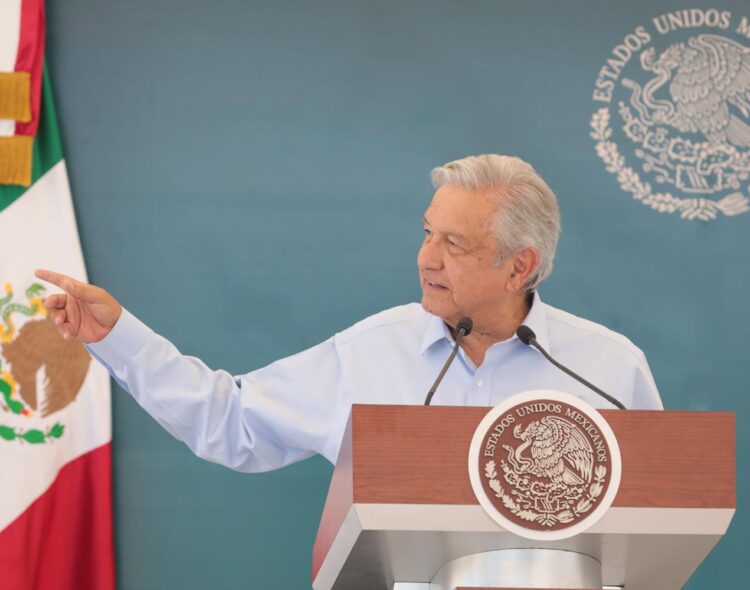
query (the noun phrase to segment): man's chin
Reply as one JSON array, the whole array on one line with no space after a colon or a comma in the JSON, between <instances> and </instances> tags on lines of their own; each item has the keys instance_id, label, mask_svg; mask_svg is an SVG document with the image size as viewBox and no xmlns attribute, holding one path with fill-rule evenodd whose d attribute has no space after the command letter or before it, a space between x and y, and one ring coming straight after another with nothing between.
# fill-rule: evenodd
<instances>
[{"instance_id":1,"label":"man's chin","mask_svg":"<svg viewBox=\"0 0 750 590\"><path fill-rule=\"evenodd\" d=\"M433 299L424 295L420 303L425 311L446 321L446 318L450 317L455 314L455 309L449 310L446 305L441 305Z\"/></svg>"},{"instance_id":2,"label":"man's chin","mask_svg":"<svg viewBox=\"0 0 750 590\"><path fill-rule=\"evenodd\" d=\"M429 313L434 314L435 305L434 301L427 297L423 295L421 300L421 304L424 310Z\"/></svg>"}]
</instances>

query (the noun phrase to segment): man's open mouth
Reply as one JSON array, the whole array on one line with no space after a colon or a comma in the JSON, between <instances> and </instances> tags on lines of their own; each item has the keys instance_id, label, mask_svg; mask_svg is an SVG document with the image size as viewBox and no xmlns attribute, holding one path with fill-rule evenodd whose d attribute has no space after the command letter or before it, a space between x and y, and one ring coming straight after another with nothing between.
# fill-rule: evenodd
<instances>
[{"instance_id":1,"label":"man's open mouth","mask_svg":"<svg viewBox=\"0 0 750 590\"><path fill-rule=\"evenodd\" d=\"M427 280L426 282L429 287L435 289L443 290L447 290L447 287L444 286L440 284Z\"/></svg>"}]
</instances>

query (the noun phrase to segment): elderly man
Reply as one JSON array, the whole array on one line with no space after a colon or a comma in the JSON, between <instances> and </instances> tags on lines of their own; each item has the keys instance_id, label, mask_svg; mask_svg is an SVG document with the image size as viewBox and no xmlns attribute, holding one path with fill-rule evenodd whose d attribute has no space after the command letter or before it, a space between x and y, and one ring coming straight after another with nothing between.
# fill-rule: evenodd
<instances>
[{"instance_id":1,"label":"elderly man","mask_svg":"<svg viewBox=\"0 0 750 590\"><path fill-rule=\"evenodd\" d=\"M259 471L277 468L318 453L335 462L352 403L420 404L452 349L457 321L465 316L472 318L475 328L461 343L459 354L434 397L433 404L491 406L519 391L541 388L559 389L576 395L599 407L608 403L549 363L538 351L523 344L514 334L522 323L533 329L540 344L566 365L621 401L627 408L658 409L663 407L643 353L624 337L604 327L543 304L536 289L551 271L559 230L559 214L554 194L530 165L515 157L484 155L454 161L431 172L436 192L424 216L424 240L417 257L423 301L393 308L367 318L313 348L241 376L211 370L198 359L182 355L170 342L151 331L104 290L49 271L38 271L37 276L58 285L65 293L49 297L45 303L64 337L80 339L113 376L167 430L185 442L197 455L241 471Z\"/></svg>"}]
</instances>

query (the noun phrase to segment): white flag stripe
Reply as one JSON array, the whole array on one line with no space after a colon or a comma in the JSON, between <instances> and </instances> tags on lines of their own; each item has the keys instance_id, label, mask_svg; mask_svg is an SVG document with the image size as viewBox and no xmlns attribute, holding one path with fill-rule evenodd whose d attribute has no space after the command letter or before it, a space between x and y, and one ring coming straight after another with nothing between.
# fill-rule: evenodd
<instances>
[{"instance_id":1,"label":"white flag stripe","mask_svg":"<svg viewBox=\"0 0 750 590\"><path fill-rule=\"evenodd\" d=\"M58 422L66 427L62 437L39 444L29 444L19 440L9 441L0 439L2 454L2 468L0 472L0 531L22 514L27 507L50 487L59 471L65 464L111 440L109 376L96 362L92 361L88 374L75 400L62 410L44 418L20 416L7 412L0 412L0 423L24 431L34 428L47 431L51 423ZM25 289L36 280L32 273L36 267L52 268L86 281L86 276L64 161L60 161L12 204L0 212L0 280L12 284L18 299L23 301ZM14 316L19 329L26 318ZM49 292L57 291L55 287L48 285Z\"/></svg>"},{"instance_id":2,"label":"white flag stripe","mask_svg":"<svg viewBox=\"0 0 750 590\"><path fill-rule=\"evenodd\" d=\"M61 160L15 201L0 212L0 248L12 247L12 252L4 252L0 257L0 280L8 281L1 277L27 275L39 267L54 268L81 280L87 279L68 182L68 178L64 160Z\"/></svg>"},{"instance_id":3,"label":"white flag stripe","mask_svg":"<svg viewBox=\"0 0 750 590\"><path fill-rule=\"evenodd\" d=\"M0 0L0 72L14 72L20 35L21 7L21 0Z\"/></svg>"}]
</instances>

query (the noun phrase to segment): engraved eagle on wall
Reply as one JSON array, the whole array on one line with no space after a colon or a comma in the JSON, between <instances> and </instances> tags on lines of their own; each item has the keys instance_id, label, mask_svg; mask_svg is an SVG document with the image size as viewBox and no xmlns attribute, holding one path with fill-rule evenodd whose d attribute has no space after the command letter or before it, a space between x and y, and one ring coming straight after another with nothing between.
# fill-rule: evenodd
<instances>
[{"instance_id":1,"label":"engraved eagle on wall","mask_svg":"<svg viewBox=\"0 0 750 590\"><path fill-rule=\"evenodd\" d=\"M665 123L683 132L701 132L709 142L725 144L729 143L737 147L750 147L750 49L728 38L710 34L702 34L691 38L685 43L677 43L670 46L656 58L654 47L650 48L641 54L641 65L645 70L655 73L656 77L644 85L642 92L641 114L654 123ZM653 95L668 82L672 101L656 99ZM637 86L629 81L623 81L631 86Z\"/></svg>"}]
</instances>

